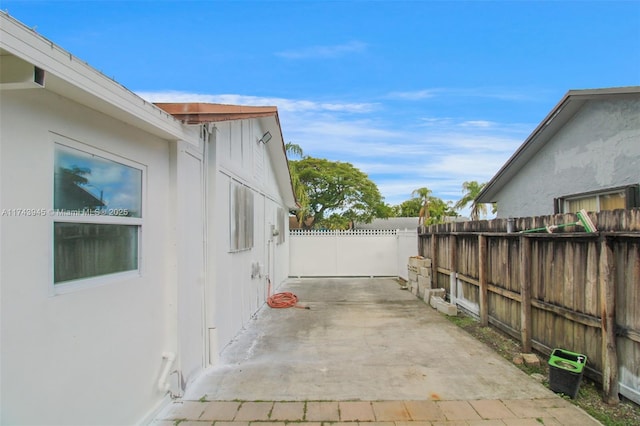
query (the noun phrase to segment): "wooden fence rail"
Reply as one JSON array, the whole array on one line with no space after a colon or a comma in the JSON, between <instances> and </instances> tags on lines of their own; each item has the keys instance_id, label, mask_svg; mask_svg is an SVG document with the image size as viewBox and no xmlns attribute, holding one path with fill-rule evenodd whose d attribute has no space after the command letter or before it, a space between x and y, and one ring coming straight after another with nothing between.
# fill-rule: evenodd
<instances>
[{"instance_id":1,"label":"wooden fence rail","mask_svg":"<svg viewBox=\"0 0 640 426\"><path fill-rule=\"evenodd\" d=\"M588 360L585 374L603 384L606 401L616 403L619 393L640 404L640 209L589 214L599 230L588 234L579 226L562 227L551 233L526 233L521 231L553 225L576 223L578 218L572 214L540 217L454 223L424 227L419 230L419 253L432 261L434 287L445 288L452 302L478 317L482 325L491 325L518 339L526 353L533 349L548 355L555 348L562 348L587 355Z\"/></svg>"}]
</instances>

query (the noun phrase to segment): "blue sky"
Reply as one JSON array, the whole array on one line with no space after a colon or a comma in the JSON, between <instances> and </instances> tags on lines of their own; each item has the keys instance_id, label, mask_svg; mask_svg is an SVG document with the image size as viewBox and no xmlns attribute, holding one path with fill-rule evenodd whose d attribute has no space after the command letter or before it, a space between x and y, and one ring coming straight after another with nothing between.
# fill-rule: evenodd
<instances>
[{"instance_id":1,"label":"blue sky","mask_svg":"<svg viewBox=\"0 0 640 426\"><path fill-rule=\"evenodd\" d=\"M299 144L307 155L349 162L364 171L378 185L387 203L397 204L411 197L412 190L428 186L441 199L455 201L461 198L463 181L488 181L569 89L640 85L640 1L300 1L70 1L0 0L0 8L55 43L150 101L205 102L278 106L285 141Z\"/></svg>"}]
</instances>

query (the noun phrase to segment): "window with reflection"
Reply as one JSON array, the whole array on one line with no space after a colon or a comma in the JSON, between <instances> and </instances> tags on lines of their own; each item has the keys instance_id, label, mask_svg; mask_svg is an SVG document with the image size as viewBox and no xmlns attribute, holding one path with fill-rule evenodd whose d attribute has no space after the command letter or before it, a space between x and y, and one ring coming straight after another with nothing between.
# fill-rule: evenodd
<instances>
[{"instance_id":1,"label":"window with reflection","mask_svg":"<svg viewBox=\"0 0 640 426\"><path fill-rule=\"evenodd\" d=\"M139 244L142 221L143 168L109 154L93 150L83 150L56 143L54 154L54 282L56 286L70 282L119 273L139 270Z\"/></svg>"},{"instance_id":2,"label":"window with reflection","mask_svg":"<svg viewBox=\"0 0 640 426\"><path fill-rule=\"evenodd\" d=\"M640 185L636 184L599 191L589 192L589 193L570 195L556 199L556 204L555 213L574 213L583 209L587 211L596 212L608 210L625 209L632 209L640 206Z\"/></svg>"}]
</instances>

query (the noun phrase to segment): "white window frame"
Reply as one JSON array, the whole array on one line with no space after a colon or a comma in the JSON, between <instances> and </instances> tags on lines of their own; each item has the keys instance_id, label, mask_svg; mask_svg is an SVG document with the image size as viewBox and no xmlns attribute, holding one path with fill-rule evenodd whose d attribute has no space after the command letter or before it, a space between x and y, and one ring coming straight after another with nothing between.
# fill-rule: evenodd
<instances>
[{"instance_id":1,"label":"white window frame","mask_svg":"<svg viewBox=\"0 0 640 426\"><path fill-rule=\"evenodd\" d=\"M75 212L57 212L54 208L55 198L55 189L52 193L51 220L51 276L50 283L52 295L64 294L113 282L140 277L143 269L142 254L143 250L142 243L146 205L147 166L129 159L113 154L83 143L58 135L54 135L53 142L53 149L54 153L58 146L67 149L75 150L85 154L92 155L130 167L141 171L141 213L139 218L135 217L82 214ZM54 275L55 261L55 223L102 224L125 225L137 226L137 269L83 278L56 283ZM54 189L55 178L52 174L53 181L52 189Z\"/></svg>"},{"instance_id":2,"label":"white window frame","mask_svg":"<svg viewBox=\"0 0 640 426\"><path fill-rule=\"evenodd\" d=\"M620 187L610 188L602 190L564 196L559 198L560 203L557 207L559 210L555 213L569 213L569 202L590 198L595 198L596 206L596 212L601 212L600 197L608 195L622 193L625 198L625 208L634 208L636 203L633 199L628 199L633 191L638 191L638 185L628 185ZM630 198L636 198L635 196Z\"/></svg>"}]
</instances>

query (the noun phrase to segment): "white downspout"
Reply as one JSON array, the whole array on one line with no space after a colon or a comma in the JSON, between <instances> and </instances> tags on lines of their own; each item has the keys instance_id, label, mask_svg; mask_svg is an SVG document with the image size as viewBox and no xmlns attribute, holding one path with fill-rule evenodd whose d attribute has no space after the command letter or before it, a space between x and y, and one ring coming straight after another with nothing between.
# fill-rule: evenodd
<instances>
[{"instance_id":1,"label":"white downspout","mask_svg":"<svg viewBox=\"0 0 640 426\"><path fill-rule=\"evenodd\" d=\"M168 392L170 389L170 383L168 382L168 378L172 367L176 357L175 353L171 352L163 352L162 356L164 364L157 386L159 391L164 392Z\"/></svg>"}]
</instances>

